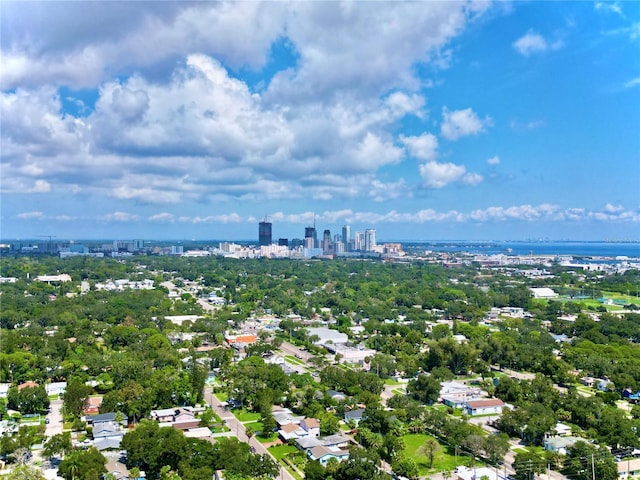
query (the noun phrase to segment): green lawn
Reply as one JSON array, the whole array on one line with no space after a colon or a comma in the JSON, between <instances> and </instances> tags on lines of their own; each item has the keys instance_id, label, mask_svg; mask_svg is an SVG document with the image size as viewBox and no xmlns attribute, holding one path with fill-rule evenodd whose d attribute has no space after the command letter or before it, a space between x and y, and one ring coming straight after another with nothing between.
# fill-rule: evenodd
<instances>
[{"instance_id":1,"label":"green lawn","mask_svg":"<svg viewBox=\"0 0 640 480\"><path fill-rule=\"evenodd\" d=\"M402 385L403 383L393 379L389 378L388 378L384 380L384 384L390 386L395 386Z\"/></svg>"},{"instance_id":2,"label":"green lawn","mask_svg":"<svg viewBox=\"0 0 640 480\"><path fill-rule=\"evenodd\" d=\"M238 419L239 421L244 422L254 422L260 419L261 417L260 413L247 411L246 409L233 409L232 412Z\"/></svg>"},{"instance_id":3,"label":"green lawn","mask_svg":"<svg viewBox=\"0 0 640 480\"><path fill-rule=\"evenodd\" d=\"M215 395L220 401L225 402L226 402L228 398L228 394L226 392L222 392L216 392Z\"/></svg>"},{"instance_id":4,"label":"green lawn","mask_svg":"<svg viewBox=\"0 0 640 480\"><path fill-rule=\"evenodd\" d=\"M259 421L254 422L244 423L245 428L250 426L254 430L255 434L254 436L259 442L264 443L268 443L272 442L277 439L278 433L273 431L267 438L257 434L263 431L263 423Z\"/></svg>"},{"instance_id":5,"label":"green lawn","mask_svg":"<svg viewBox=\"0 0 640 480\"><path fill-rule=\"evenodd\" d=\"M289 445L276 445L278 446L273 446L268 449L271 454L275 457L277 461L279 461L286 456L292 453L300 452L295 446Z\"/></svg>"},{"instance_id":6,"label":"green lawn","mask_svg":"<svg viewBox=\"0 0 640 480\"><path fill-rule=\"evenodd\" d=\"M427 457L419 451L420 447L424 444L427 438L434 438L425 434L408 434L402 437L405 443L405 453L416 462L420 476L431 474L448 470L453 471L457 466L464 465L469 465L470 459L466 456L460 456L456 457L448 452L447 446L441 444L441 449L434 457L433 467L429 470L429 461Z\"/></svg>"}]
</instances>

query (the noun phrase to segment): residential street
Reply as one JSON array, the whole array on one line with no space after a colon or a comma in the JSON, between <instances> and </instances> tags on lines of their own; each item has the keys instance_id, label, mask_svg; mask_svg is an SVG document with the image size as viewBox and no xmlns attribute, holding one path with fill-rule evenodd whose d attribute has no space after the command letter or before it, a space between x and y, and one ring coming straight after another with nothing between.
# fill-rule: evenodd
<instances>
[{"instance_id":1,"label":"residential street","mask_svg":"<svg viewBox=\"0 0 640 480\"><path fill-rule=\"evenodd\" d=\"M212 407L215 412L226 424L237 437L241 441L247 443L253 448L256 453L269 455L272 459L276 460L271 454L266 447L259 442L255 437L248 439L245 433L245 427L230 411L226 409L222 402L213 394L211 387L207 386L204 393L205 401ZM281 480L296 480L284 467L280 466L280 474L278 478Z\"/></svg>"},{"instance_id":2,"label":"residential street","mask_svg":"<svg viewBox=\"0 0 640 480\"><path fill-rule=\"evenodd\" d=\"M49 421L46 427L45 433L47 437L51 437L54 435L59 434L63 432L63 427L62 410L63 400L59 399L55 399L50 401L50 411L46 417Z\"/></svg>"}]
</instances>

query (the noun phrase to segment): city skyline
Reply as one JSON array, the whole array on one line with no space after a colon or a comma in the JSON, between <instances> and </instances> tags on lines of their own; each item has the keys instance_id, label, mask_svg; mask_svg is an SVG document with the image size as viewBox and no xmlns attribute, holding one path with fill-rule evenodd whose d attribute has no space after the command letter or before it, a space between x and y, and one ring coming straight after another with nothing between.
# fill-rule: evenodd
<instances>
[{"instance_id":1,"label":"city skyline","mask_svg":"<svg viewBox=\"0 0 640 480\"><path fill-rule=\"evenodd\" d=\"M640 240L640 3L636 2L276 2L132 2L29 2L0 3L1 227L3 238L113 238L258 240L257 224L267 217L273 224L273 238L302 238L304 228L317 223L320 237L325 229L341 236L342 225L351 225L351 232L375 229L381 240Z\"/></svg>"}]
</instances>

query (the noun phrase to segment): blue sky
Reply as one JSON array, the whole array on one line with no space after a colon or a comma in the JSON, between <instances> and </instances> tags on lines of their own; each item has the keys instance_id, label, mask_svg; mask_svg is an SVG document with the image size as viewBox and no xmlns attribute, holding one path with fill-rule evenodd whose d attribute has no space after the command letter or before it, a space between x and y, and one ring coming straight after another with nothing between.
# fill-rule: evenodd
<instances>
[{"instance_id":1,"label":"blue sky","mask_svg":"<svg viewBox=\"0 0 640 480\"><path fill-rule=\"evenodd\" d=\"M318 228L338 233L342 224L352 224L352 231L375 227L380 239L522 240L536 238L585 240L640 239L640 2L230 2L4 2L0 3L1 175L1 237L23 238L54 234L57 238L257 239L257 221L270 217L275 237L299 238L314 218Z\"/></svg>"}]
</instances>

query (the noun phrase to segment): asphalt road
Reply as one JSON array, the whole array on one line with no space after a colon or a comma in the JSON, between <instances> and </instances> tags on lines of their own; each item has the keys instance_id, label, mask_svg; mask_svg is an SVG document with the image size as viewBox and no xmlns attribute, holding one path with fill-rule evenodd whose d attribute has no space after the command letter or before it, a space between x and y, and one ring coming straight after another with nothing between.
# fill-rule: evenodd
<instances>
[{"instance_id":1,"label":"asphalt road","mask_svg":"<svg viewBox=\"0 0 640 480\"><path fill-rule=\"evenodd\" d=\"M233 415L213 393L211 387L205 387L204 397L206 402L210 405L219 417L226 422L226 424L239 440L248 444L253 448L255 453L264 454L268 455L275 461L277 461L264 445L260 443L254 436L250 440L246 435L244 425ZM280 475L277 477L281 480L296 480L284 467L280 466Z\"/></svg>"},{"instance_id":2,"label":"asphalt road","mask_svg":"<svg viewBox=\"0 0 640 480\"><path fill-rule=\"evenodd\" d=\"M314 356L314 355L307 351L302 350L296 346L284 340L280 346L280 350L286 355L294 356L305 362L307 362L310 358Z\"/></svg>"},{"instance_id":3,"label":"asphalt road","mask_svg":"<svg viewBox=\"0 0 640 480\"><path fill-rule=\"evenodd\" d=\"M50 401L50 411L46 417L49 422L46 426L45 433L47 437L51 437L54 435L59 434L63 432L63 425L62 410L63 400L59 399L55 399Z\"/></svg>"}]
</instances>

